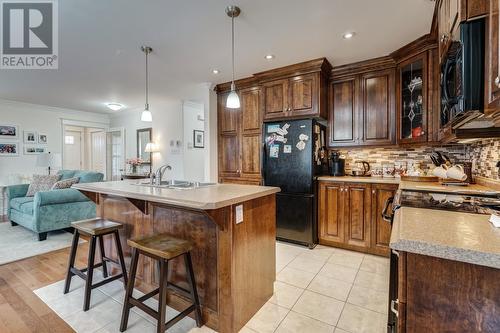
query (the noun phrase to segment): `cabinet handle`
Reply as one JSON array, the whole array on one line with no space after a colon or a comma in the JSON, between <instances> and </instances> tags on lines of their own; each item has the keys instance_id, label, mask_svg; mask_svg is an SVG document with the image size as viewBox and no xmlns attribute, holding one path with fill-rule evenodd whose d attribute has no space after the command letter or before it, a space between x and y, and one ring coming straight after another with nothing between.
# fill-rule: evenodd
<instances>
[{"instance_id":1,"label":"cabinet handle","mask_svg":"<svg viewBox=\"0 0 500 333\"><path fill-rule=\"evenodd\" d=\"M399 252L395 250L391 249L391 252L399 258Z\"/></svg>"},{"instance_id":2,"label":"cabinet handle","mask_svg":"<svg viewBox=\"0 0 500 333\"><path fill-rule=\"evenodd\" d=\"M398 311L395 307L399 302L399 300L397 299L395 300L391 300L390 310L396 315L397 318L398 316Z\"/></svg>"},{"instance_id":3,"label":"cabinet handle","mask_svg":"<svg viewBox=\"0 0 500 333\"><path fill-rule=\"evenodd\" d=\"M499 87L500 89L500 76L498 76L494 79L496 80L494 81L498 88Z\"/></svg>"}]
</instances>

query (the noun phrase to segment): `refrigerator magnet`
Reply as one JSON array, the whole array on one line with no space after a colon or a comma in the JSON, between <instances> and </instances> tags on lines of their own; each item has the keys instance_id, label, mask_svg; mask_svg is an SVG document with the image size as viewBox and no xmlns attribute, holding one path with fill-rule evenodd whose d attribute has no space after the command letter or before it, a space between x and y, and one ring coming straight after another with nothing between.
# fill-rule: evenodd
<instances>
[{"instance_id":1,"label":"refrigerator magnet","mask_svg":"<svg viewBox=\"0 0 500 333\"><path fill-rule=\"evenodd\" d=\"M309 136L305 134L303 134L303 133L299 135L299 140L303 141L307 141L309 138Z\"/></svg>"},{"instance_id":2,"label":"refrigerator magnet","mask_svg":"<svg viewBox=\"0 0 500 333\"><path fill-rule=\"evenodd\" d=\"M284 129L280 128L275 132L279 135L284 136L289 133L288 132L286 129Z\"/></svg>"},{"instance_id":3,"label":"refrigerator magnet","mask_svg":"<svg viewBox=\"0 0 500 333\"><path fill-rule=\"evenodd\" d=\"M283 153L288 154L292 152L292 145L284 145L283 148Z\"/></svg>"},{"instance_id":4,"label":"refrigerator magnet","mask_svg":"<svg viewBox=\"0 0 500 333\"><path fill-rule=\"evenodd\" d=\"M271 145L275 142L276 138L276 134L274 133L273 133L266 138L266 142L270 145Z\"/></svg>"},{"instance_id":5,"label":"refrigerator magnet","mask_svg":"<svg viewBox=\"0 0 500 333\"><path fill-rule=\"evenodd\" d=\"M287 130L290 126L290 124L289 123L285 123L282 127L283 130L287 131Z\"/></svg>"},{"instance_id":6,"label":"refrigerator magnet","mask_svg":"<svg viewBox=\"0 0 500 333\"><path fill-rule=\"evenodd\" d=\"M306 145L304 141L299 141L296 145L297 149L301 150L300 151L304 150Z\"/></svg>"},{"instance_id":7,"label":"refrigerator magnet","mask_svg":"<svg viewBox=\"0 0 500 333\"><path fill-rule=\"evenodd\" d=\"M288 140L284 137L279 135L277 135L275 139L275 141L280 142L286 143L287 141Z\"/></svg>"},{"instance_id":8,"label":"refrigerator magnet","mask_svg":"<svg viewBox=\"0 0 500 333\"><path fill-rule=\"evenodd\" d=\"M274 145L270 145L269 153L269 157L272 158L278 158L279 156L279 145L272 144Z\"/></svg>"},{"instance_id":9,"label":"refrigerator magnet","mask_svg":"<svg viewBox=\"0 0 500 333\"><path fill-rule=\"evenodd\" d=\"M280 128L279 124L272 124L267 126L267 133L274 133L281 129Z\"/></svg>"}]
</instances>

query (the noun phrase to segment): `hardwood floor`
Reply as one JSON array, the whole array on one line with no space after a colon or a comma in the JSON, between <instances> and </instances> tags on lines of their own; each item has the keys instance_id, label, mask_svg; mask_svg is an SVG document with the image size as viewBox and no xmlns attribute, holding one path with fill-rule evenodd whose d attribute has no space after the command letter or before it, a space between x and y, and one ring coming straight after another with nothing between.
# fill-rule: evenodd
<instances>
[{"instance_id":1,"label":"hardwood floor","mask_svg":"<svg viewBox=\"0 0 500 333\"><path fill-rule=\"evenodd\" d=\"M15 333L34 332L38 333L69 332L75 332L60 318L42 301L32 291L61 280L65 277L65 272L69 255L69 248L66 248L0 266L0 333ZM88 243L81 243L79 247L76 263L78 267L86 267Z\"/></svg>"}]
</instances>

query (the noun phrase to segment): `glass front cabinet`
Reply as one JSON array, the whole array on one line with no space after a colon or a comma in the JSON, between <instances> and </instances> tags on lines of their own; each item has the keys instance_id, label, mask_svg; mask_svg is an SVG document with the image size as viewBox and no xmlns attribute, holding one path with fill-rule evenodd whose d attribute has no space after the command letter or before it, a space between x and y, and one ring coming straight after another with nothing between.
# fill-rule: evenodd
<instances>
[{"instance_id":1,"label":"glass front cabinet","mask_svg":"<svg viewBox=\"0 0 500 333\"><path fill-rule=\"evenodd\" d=\"M399 64L398 91L398 143L418 143L427 141L427 86L428 82L427 77L427 51Z\"/></svg>"}]
</instances>

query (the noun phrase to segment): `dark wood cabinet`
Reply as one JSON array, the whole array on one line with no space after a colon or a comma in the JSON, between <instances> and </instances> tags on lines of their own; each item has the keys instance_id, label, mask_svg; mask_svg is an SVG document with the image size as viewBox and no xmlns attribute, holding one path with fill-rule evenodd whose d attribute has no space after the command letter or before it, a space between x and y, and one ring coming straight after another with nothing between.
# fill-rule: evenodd
<instances>
[{"instance_id":1,"label":"dark wood cabinet","mask_svg":"<svg viewBox=\"0 0 500 333\"><path fill-rule=\"evenodd\" d=\"M320 84L321 80L321 73L315 73L300 75L289 78L270 81L262 84L264 95L264 120L282 119L297 118L306 116L311 117L323 117L327 110L322 110L321 105L320 97L326 98L326 95L323 97Z\"/></svg>"},{"instance_id":2,"label":"dark wood cabinet","mask_svg":"<svg viewBox=\"0 0 500 333\"><path fill-rule=\"evenodd\" d=\"M337 81L333 81L330 86L329 104L330 108L329 113L329 120L328 133L330 146L351 146L357 143L358 124L357 105L358 100L357 96L359 89L359 81L354 77L349 77Z\"/></svg>"},{"instance_id":3,"label":"dark wood cabinet","mask_svg":"<svg viewBox=\"0 0 500 333\"><path fill-rule=\"evenodd\" d=\"M488 60L485 72L485 77L486 85L485 83L487 102L486 100L485 114L488 116L499 114L500 106L500 60L499 56L500 42L499 34L500 28L499 20L500 20L499 12L500 4L500 0L490 0L489 21L488 19L489 24L487 44L487 54Z\"/></svg>"},{"instance_id":4,"label":"dark wood cabinet","mask_svg":"<svg viewBox=\"0 0 500 333\"><path fill-rule=\"evenodd\" d=\"M250 87L237 91L240 97L241 109L229 109L225 107L225 101L227 97L227 93L219 95L218 101L219 119L219 181L229 183L238 183L259 184L261 176L260 162L261 152L261 126L262 122L261 109L261 90L257 87Z\"/></svg>"},{"instance_id":5,"label":"dark wood cabinet","mask_svg":"<svg viewBox=\"0 0 500 333\"><path fill-rule=\"evenodd\" d=\"M458 29L459 24L462 18L461 13L462 0L441 0L438 5L438 28L439 50L440 60L446 52L453 39L453 37Z\"/></svg>"},{"instance_id":6,"label":"dark wood cabinet","mask_svg":"<svg viewBox=\"0 0 500 333\"><path fill-rule=\"evenodd\" d=\"M372 212L371 235L371 249L377 254L388 256L390 251L389 246L391 231L391 227L390 222L386 221L382 218L382 213L385 207L386 202L389 198L394 197L399 185L385 184L372 184L371 190L372 196ZM392 210L392 205L388 208Z\"/></svg>"},{"instance_id":7,"label":"dark wood cabinet","mask_svg":"<svg viewBox=\"0 0 500 333\"><path fill-rule=\"evenodd\" d=\"M395 68L390 68L382 70L369 71L356 75L343 76L333 79L330 85L329 110L329 116L328 120L329 134L329 147L389 145L395 143Z\"/></svg>"},{"instance_id":8,"label":"dark wood cabinet","mask_svg":"<svg viewBox=\"0 0 500 333\"><path fill-rule=\"evenodd\" d=\"M319 181L318 205L319 237L320 244L339 247L357 251L385 256L389 256L389 244L391 229L391 225L380 217L385 205L386 199L393 196L398 186L389 184L354 183L330 181Z\"/></svg>"},{"instance_id":9,"label":"dark wood cabinet","mask_svg":"<svg viewBox=\"0 0 500 333\"><path fill-rule=\"evenodd\" d=\"M433 102L429 100L428 59L429 53L425 52L406 60L398 64L398 74L396 87L397 93L397 142L401 144L407 144L420 143L428 141L428 116L429 110L428 105ZM430 139L432 140L432 134Z\"/></svg>"}]
</instances>

